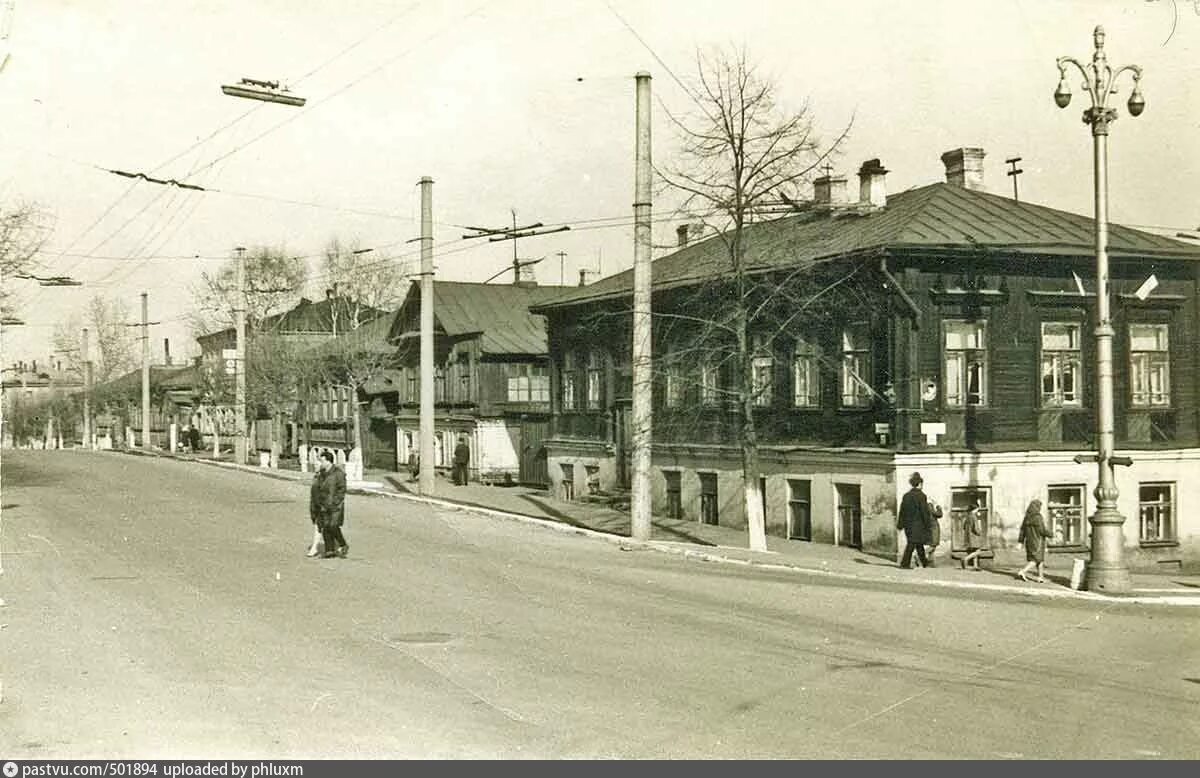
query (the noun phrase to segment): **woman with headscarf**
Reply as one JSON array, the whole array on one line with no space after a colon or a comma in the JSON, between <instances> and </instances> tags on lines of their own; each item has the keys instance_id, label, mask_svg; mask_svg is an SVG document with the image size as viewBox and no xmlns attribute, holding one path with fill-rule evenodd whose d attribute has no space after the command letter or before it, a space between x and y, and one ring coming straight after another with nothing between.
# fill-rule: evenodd
<instances>
[{"instance_id":1,"label":"woman with headscarf","mask_svg":"<svg viewBox=\"0 0 1200 778\"><path fill-rule=\"evenodd\" d=\"M1024 544L1026 550L1027 562L1023 568L1017 573L1017 577L1024 581L1029 581L1026 575L1036 564L1037 576L1037 582L1041 583L1045 582L1044 572L1045 540L1052 535L1047 529L1041 513L1041 500L1034 499L1028 506L1021 526L1018 541Z\"/></svg>"}]
</instances>

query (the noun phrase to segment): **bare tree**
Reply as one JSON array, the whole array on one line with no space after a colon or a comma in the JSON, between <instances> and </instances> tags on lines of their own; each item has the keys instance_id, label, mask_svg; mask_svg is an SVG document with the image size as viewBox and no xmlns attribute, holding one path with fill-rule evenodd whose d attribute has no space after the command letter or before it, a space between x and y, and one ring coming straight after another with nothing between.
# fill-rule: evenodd
<instances>
[{"instance_id":1,"label":"bare tree","mask_svg":"<svg viewBox=\"0 0 1200 778\"><path fill-rule=\"evenodd\" d=\"M377 320L381 313L395 311L407 291L407 275L403 266L396 260L359 247L357 241L344 242L335 237L326 246L323 257L324 273L331 286L331 312L335 317L335 329L340 336L318 351L321 355L321 374L328 385L348 387L353 401L353 442L361 452L363 443L358 396L368 382L394 364L395 349L383 343L386 331Z\"/></svg>"},{"instance_id":2,"label":"bare tree","mask_svg":"<svg viewBox=\"0 0 1200 778\"><path fill-rule=\"evenodd\" d=\"M304 262L299 258L291 255L284 247L259 246L248 249L246 255L246 314L249 331L253 331L259 323L273 315L282 312L296 303L306 282L307 272ZM203 273L199 284L192 289L195 306L192 316L193 329L198 336L233 327L235 323L236 295L236 258L229 258L216 273Z\"/></svg>"},{"instance_id":3,"label":"bare tree","mask_svg":"<svg viewBox=\"0 0 1200 778\"><path fill-rule=\"evenodd\" d=\"M765 521L759 482L759 435L754 415L769 384L762 379L774 332L764 332L765 316L786 292L775 283L762 284L762 246L748 263L746 229L766 209L790 198L839 147L849 133L849 124L832 142L822 143L807 103L792 111L778 104L775 84L759 75L744 51L697 54L697 82L691 96L700 109L693 117L671 117L682 141L675 163L657 171L668 186L682 195L682 209L695 214L715 233L724 250L722 266L712 269L721 290L699 290L697 294L714 296L712 308L688 307L695 315L674 314L675 320L690 319L690 349L709 354L713 369L728 380L720 391L727 392L740 422L733 432L740 449L750 549L766 550Z\"/></svg>"},{"instance_id":4,"label":"bare tree","mask_svg":"<svg viewBox=\"0 0 1200 778\"><path fill-rule=\"evenodd\" d=\"M56 351L62 355L69 370L83 377L83 361L80 349L82 328L88 328L93 366L93 376L96 383L102 384L133 370L140 364L135 329L127 326L133 322L131 310L123 301L96 295L89 302L83 312L72 313L66 320L55 325L53 340Z\"/></svg>"},{"instance_id":5,"label":"bare tree","mask_svg":"<svg viewBox=\"0 0 1200 778\"><path fill-rule=\"evenodd\" d=\"M11 207L0 206L0 316L13 316L12 281L36 268L36 257L49 235L50 221L45 212L35 205L27 203L19 203Z\"/></svg>"}]
</instances>

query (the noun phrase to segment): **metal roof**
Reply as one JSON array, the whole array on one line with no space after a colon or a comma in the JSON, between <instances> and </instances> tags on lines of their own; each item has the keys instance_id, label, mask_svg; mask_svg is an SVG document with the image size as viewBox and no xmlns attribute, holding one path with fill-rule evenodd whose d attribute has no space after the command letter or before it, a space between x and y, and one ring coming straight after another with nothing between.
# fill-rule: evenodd
<instances>
[{"instance_id":1,"label":"metal roof","mask_svg":"<svg viewBox=\"0 0 1200 778\"><path fill-rule=\"evenodd\" d=\"M545 320L529 311L530 306L558 296L562 291L562 287L549 287L440 281L434 280L434 306L435 326L449 336L480 334L480 348L483 353L495 355L538 355L548 353ZM405 304L420 307L419 282L414 282ZM399 338L413 333L398 333Z\"/></svg>"},{"instance_id":2,"label":"metal roof","mask_svg":"<svg viewBox=\"0 0 1200 778\"><path fill-rule=\"evenodd\" d=\"M945 183L936 183L889 196L886 207L874 210L840 209L832 213L814 211L746 226L743 236L747 270L765 270L778 267L795 267L876 250L987 250L1027 257L1031 262L1046 257L1094 257L1093 218ZM719 234L653 261L653 287L663 289L692 284L728 272L729 262L723 238ZM1109 254L1112 259L1158 259L1200 260L1200 246L1110 223ZM632 293L632 269L583 287L574 288L534 307L535 311L571 306Z\"/></svg>"}]
</instances>

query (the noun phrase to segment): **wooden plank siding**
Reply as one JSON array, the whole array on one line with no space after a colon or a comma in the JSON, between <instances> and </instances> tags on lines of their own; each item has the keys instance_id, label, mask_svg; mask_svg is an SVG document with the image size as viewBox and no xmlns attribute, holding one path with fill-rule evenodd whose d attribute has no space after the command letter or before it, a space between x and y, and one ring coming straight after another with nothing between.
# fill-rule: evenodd
<instances>
[{"instance_id":1,"label":"wooden plank siding","mask_svg":"<svg viewBox=\"0 0 1200 778\"><path fill-rule=\"evenodd\" d=\"M920 431L921 422L944 422L948 428L935 450L1090 449L1094 444L1096 410L1094 269L1089 258L1018 259L979 252L893 252L888 266L921 311L915 321L875 267L865 267L851 306L832 306L824 322L787 333L813 339L826 357L820 370L819 409L793 408L790 351L785 337L775 348L774 398L769 406L755 409L761 445L816 445L840 447L880 447L875 425L892 424L886 447L912 451L930 449ZM1200 265L1178 260L1112 263L1116 435L1119 446L1152 448L1200 446ZM554 437L614 443L618 407L629 395L629 301L614 301L548 311ZM673 311L698 311L693 292L655 292L654 309L667 315L655 321L654 439L657 445L677 443L730 443L736 440L737 415L727 406L702 406L697 379L698 362L692 358L681 366L685 389L678 407L667 407L663 356L687 327L664 325ZM986 404L962 409L947 407L943 323L949 320L986 320ZM1129 325L1136 322L1161 322L1169 324L1171 406L1152 410L1131 407ZM1079 407L1043 407L1041 393L1041 329L1044 321L1080 324ZM874 402L866 409L840 407L840 339L843 326L857 320L869 321ZM591 350L604 355L605 395L600 407L586 408L586 358ZM577 393L574 410L562 408L563 364L566 353L574 354ZM1130 294L1153 272L1160 285L1144 303ZM834 270L817 268L809 281L826 283ZM1071 270L1081 277L1088 295L1078 296ZM937 386L935 398L921 399L926 381Z\"/></svg>"}]
</instances>

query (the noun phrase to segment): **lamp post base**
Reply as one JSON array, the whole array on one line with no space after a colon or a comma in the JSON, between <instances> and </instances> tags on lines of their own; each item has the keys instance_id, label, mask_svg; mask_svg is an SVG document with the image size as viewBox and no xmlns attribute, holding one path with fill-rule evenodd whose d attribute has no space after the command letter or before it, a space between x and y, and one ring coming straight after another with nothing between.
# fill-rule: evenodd
<instances>
[{"instance_id":1,"label":"lamp post base","mask_svg":"<svg viewBox=\"0 0 1200 778\"><path fill-rule=\"evenodd\" d=\"M1100 508L1091 519L1092 529L1091 559L1086 569L1086 587L1088 591L1105 594L1126 594L1132 590L1132 582L1130 572L1124 560L1124 535L1122 528L1125 518L1114 508Z\"/></svg>"}]
</instances>

